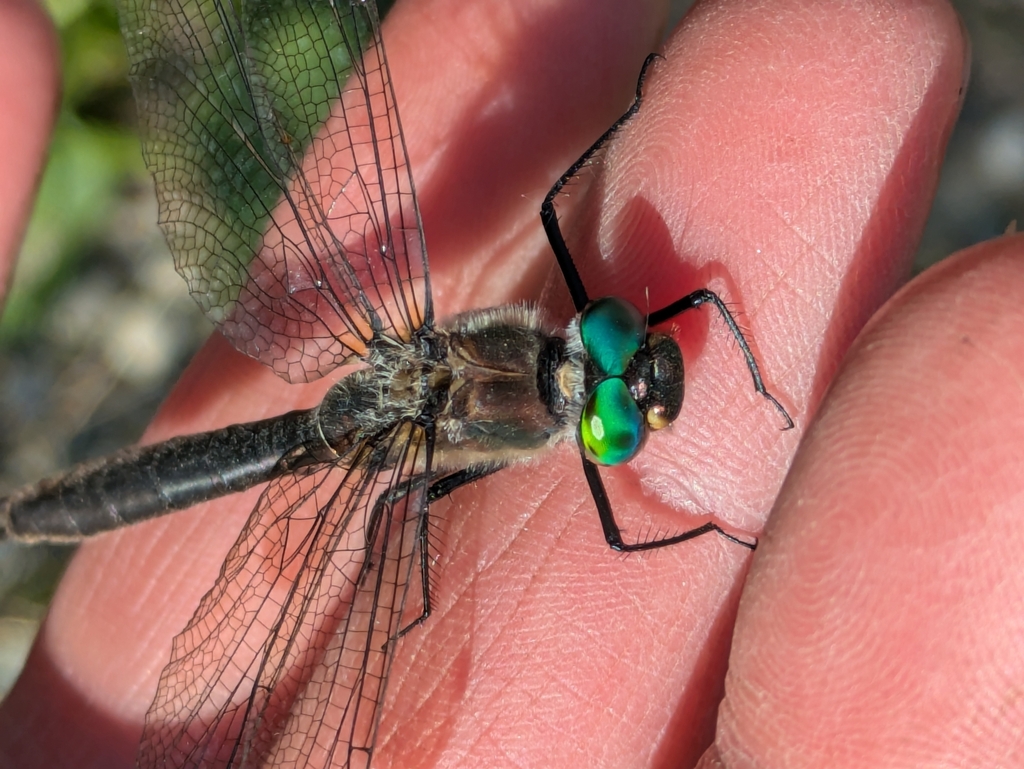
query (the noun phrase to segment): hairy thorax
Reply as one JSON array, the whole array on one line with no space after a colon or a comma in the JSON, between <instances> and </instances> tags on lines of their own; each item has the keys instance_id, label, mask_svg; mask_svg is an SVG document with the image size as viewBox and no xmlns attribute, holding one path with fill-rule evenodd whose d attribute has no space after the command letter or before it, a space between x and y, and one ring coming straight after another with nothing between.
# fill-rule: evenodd
<instances>
[{"instance_id":1,"label":"hairy thorax","mask_svg":"<svg viewBox=\"0 0 1024 769\"><path fill-rule=\"evenodd\" d=\"M583 388L583 368L579 355L567 351L567 342L543 324L535 307L514 305L462 313L409 344L380 347L372 354L370 367L347 377L333 387L321 405L319 417L324 440L339 459L348 454L355 446L400 422L414 422L423 417L431 416L436 427L433 465L438 471L454 470L481 464L502 465L528 458L573 435L579 417Z\"/></svg>"}]
</instances>

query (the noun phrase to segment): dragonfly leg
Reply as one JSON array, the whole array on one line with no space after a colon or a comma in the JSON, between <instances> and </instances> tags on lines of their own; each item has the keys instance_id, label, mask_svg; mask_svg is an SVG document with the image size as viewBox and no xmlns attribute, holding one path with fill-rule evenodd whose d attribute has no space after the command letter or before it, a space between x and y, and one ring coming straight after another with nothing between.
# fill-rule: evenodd
<instances>
[{"instance_id":1,"label":"dragonfly leg","mask_svg":"<svg viewBox=\"0 0 1024 769\"><path fill-rule=\"evenodd\" d=\"M733 316L719 296L708 289L699 289L661 309L648 315L648 324L652 327L664 322L681 313L708 303L712 304L717 308L739 346L753 379L755 390L772 404L785 419L783 430L793 429L794 422L784 407L765 388L758 365L748 343Z\"/></svg>"},{"instance_id":2,"label":"dragonfly leg","mask_svg":"<svg viewBox=\"0 0 1024 769\"><path fill-rule=\"evenodd\" d=\"M469 466L430 483L427 493L428 511L420 523L418 532L420 561L419 565L422 589L423 610L419 616L399 631L395 639L401 638L414 628L424 623L431 613L432 609L430 589L429 554L429 529L427 517L429 513L429 505L449 495L458 488L481 479L502 469L503 465L489 465ZM393 503L408 493L404 490L383 494L376 504Z\"/></svg>"},{"instance_id":3,"label":"dragonfly leg","mask_svg":"<svg viewBox=\"0 0 1024 769\"><path fill-rule=\"evenodd\" d=\"M614 516L598 467L582 456L584 471L594 500L597 507L605 538L610 548L620 552L636 552L656 549L681 543L715 531L729 541L751 550L756 550L757 540L747 541L728 533L716 524L709 522L698 527L668 537L633 543L624 542Z\"/></svg>"},{"instance_id":4,"label":"dragonfly leg","mask_svg":"<svg viewBox=\"0 0 1024 769\"><path fill-rule=\"evenodd\" d=\"M486 477L504 468L502 464L488 464L467 467L433 482L428 491L428 504L437 501L449 495L458 488Z\"/></svg>"},{"instance_id":5,"label":"dragonfly leg","mask_svg":"<svg viewBox=\"0 0 1024 769\"><path fill-rule=\"evenodd\" d=\"M638 80L633 103L569 168L555 183L546 196L542 204L540 215L544 229L568 288L577 313L581 312L590 300L570 254L561 232L554 206L554 200L568 182L585 166L595 153L599 151L616 132L638 112L643 98L642 88L649 68L660 55L653 53L648 56L643 65Z\"/></svg>"}]
</instances>

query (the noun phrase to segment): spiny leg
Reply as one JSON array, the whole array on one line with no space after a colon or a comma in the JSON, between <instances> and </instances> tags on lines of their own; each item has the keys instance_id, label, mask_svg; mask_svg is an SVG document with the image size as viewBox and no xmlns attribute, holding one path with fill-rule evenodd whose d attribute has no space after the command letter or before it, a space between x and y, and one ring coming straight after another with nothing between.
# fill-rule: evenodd
<instances>
[{"instance_id":1,"label":"spiny leg","mask_svg":"<svg viewBox=\"0 0 1024 769\"><path fill-rule=\"evenodd\" d=\"M504 468L503 464L488 464L486 465L470 466L435 481L430 486L428 492L428 503L432 503L448 496L458 488L481 479L495 473Z\"/></svg>"},{"instance_id":2,"label":"spiny leg","mask_svg":"<svg viewBox=\"0 0 1024 769\"><path fill-rule=\"evenodd\" d=\"M793 428L794 422L784 407L765 388L758 365L747 341L734 318L718 295L707 289L699 289L648 316L648 324L653 327L662 323L681 313L698 307L709 302L717 308L739 346L752 377L756 391L766 399L778 410L785 420L784 431Z\"/></svg>"},{"instance_id":3,"label":"spiny leg","mask_svg":"<svg viewBox=\"0 0 1024 769\"><path fill-rule=\"evenodd\" d=\"M402 637L414 628L422 624L430 615L432 610L430 592L429 567L429 528L428 523L429 505L449 495L458 488L481 479L502 469L503 465L489 465L471 466L455 472L431 483L427 492L427 511L419 525L418 531L423 609L420 615L397 633L395 640ZM407 495L410 489L417 487L415 478L400 489L390 490L381 494L375 503L373 513L374 519L382 512L384 506L397 503Z\"/></svg>"},{"instance_id":4,"label":"spiny leg","mask_svg":"<svg viewBox=\"0 0 1024 769\"><path fill-rule=\"evenodd\" d=\"M606 541L612 549L621 552L636 552L656 549L681 543L715 531L729 541L751 550L757 549L757 541L749 542L728 533L716 524L710 522L675 535L645 542L625 543L615 519L598 467L583 456L584 471L597 508Z\"/></svg>"},{"instance_id":5,"label":"spiny leg","mask_svg":"<svg viewBox=\"0 0 1024 769\"><path fill-rule=\"evenodd\" d=\"M573 301L576 312L580 313L589 302L588 295L570 254L561 232L554 206L554 199L566 185L626 122L632 118L640 108L643 97L642 89L648 69L655 59L662 58L657 54L653 53L648 56L643 65L638 80L633 103L570 167L555 183L543 201L540 214L543 226Z\"/></svg>"}]
</instances>

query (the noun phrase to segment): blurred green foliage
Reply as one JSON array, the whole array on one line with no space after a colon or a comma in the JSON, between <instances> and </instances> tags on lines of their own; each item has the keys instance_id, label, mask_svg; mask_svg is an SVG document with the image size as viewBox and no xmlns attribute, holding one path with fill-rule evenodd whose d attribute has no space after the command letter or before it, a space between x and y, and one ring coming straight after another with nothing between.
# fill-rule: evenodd
<instances>
[{"instance_id":1,"label":"blurred green foliage","mask_svg":"<svg viewBox=\"0 0 1024 769\"><path fill-rule=\"evenodd\" d=\"M0 333L6 342L29 333L52 294L76 275L76 266L88 255L90 242L108 226L115 203L125 187L148 182L133 124L133 107L127 79L127 61L112 0L49 0L46 7L60 32L63 80L62 102L36 204L26 234L0 328Z\"/></svg>"},{"instance_id":2,"label":"blurred green foliage","mask_svg":"<svg viewBox=\"0 0 1024 769\"><path fill-rule=\"evenodd\" d=\"M45 0L47 9L58 30L61 43L63 83L62 103L39 192L0 322L0 345L27 341L56 292L79 275L79 268L89 257L91 245L109 228L119 199L127 190L152 183L143 163L135 123L134 103L127 79L128 60L119 29L114 0ZM378 2L382 16L392 6L392 0Z\"/></svg>"}]
</instances>

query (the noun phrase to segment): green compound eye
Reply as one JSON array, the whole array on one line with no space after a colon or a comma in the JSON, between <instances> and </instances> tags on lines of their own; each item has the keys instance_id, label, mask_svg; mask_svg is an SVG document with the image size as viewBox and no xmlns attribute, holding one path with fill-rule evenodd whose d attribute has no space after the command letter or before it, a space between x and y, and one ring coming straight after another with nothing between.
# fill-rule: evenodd
<instances>
[{"instance_id":1,"label":"green compound eye","mask_svg":"<svg viewBox=\"0 0 1024 769\"><path fill-rule=\"evenodd\" d=\"M623 374L635 354L644 342L646 323L640 312L630 303L615 297L606 297L590 303L582 312L579 323L580 334L583 345L589 357L600 371L607 376L619 376Z\"/></svg>"},{"instance_id":2,"label":"green compound eye","mask_svg":"<svg viewBox=\"0 0 1024 769\"><path fill-rule=\"evenodd\" d=\"M646 436L644 419L626 385L621 379L613 378L601 382L590 395L583 410L579 431L579 439L588 459L596 464L613 465L624 463L633 457L640 449Z\"/></svg>"}]
</instances>

